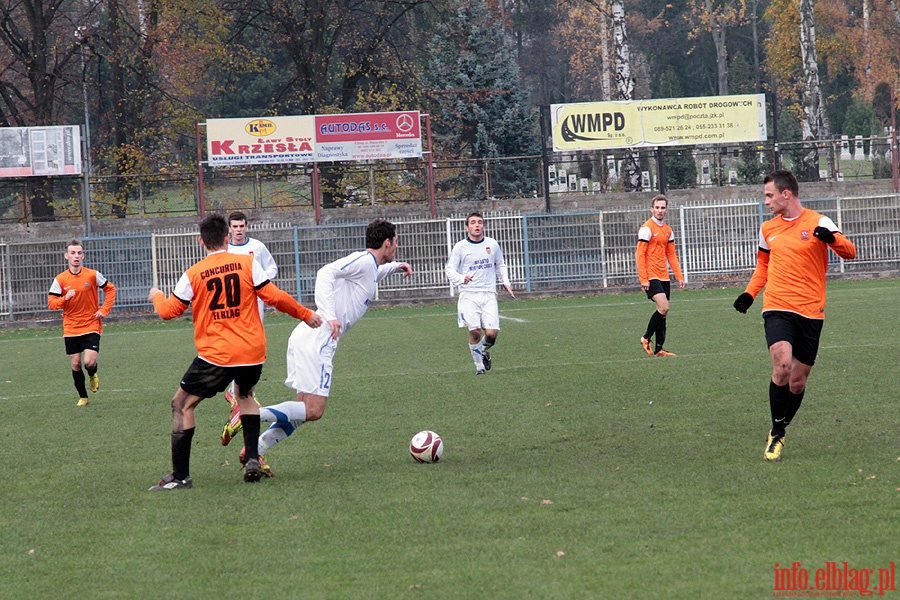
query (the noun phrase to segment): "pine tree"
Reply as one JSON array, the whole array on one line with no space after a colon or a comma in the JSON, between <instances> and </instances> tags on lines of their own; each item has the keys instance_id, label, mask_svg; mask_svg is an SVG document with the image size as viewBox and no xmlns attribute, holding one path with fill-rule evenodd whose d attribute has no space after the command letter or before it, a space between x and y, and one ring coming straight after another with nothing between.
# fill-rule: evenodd
<instances>
[{"instance_id":1,"label":"pine tree","mask_svg":"<svg viewBox=\"0 0 900 600\"><path fill-rule=\"evenodd\" d=\"M430 57L427 69L422 75L423 83L435 106L433 128L439 153L453 158L474 159L520 156L537 153L536 117L521 84L519 68L501 25L484 0L453 2L451 15L437 27L428 49ZM484 161L468 163L457 176L443 181L443 185L461 188L468 199L479 200L487 196L532 195L537 187L537 174L518 162L490 161L489 178L484 177Z\"/></svg>"}]
</instances>

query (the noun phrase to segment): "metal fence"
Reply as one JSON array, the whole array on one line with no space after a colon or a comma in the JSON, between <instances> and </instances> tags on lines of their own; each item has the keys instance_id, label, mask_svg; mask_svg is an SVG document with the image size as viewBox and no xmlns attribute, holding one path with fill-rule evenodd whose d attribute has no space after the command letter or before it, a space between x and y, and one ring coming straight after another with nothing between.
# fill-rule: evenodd
<instances>
[{"instance_id":1,"label":"metal fence","mask_svg":"<svg viewBox=\"0 0 900 600\"><path fill-rule=\"evenodd\" d=\"M486 213L487 233L501 243L514 287L531 293L638 285L634 253L638 228L649 216L648 208L640 208L548 215ZM668 221L676 232L679 258L688 282L747 279L754 268L760 222L768 217L768 210L757 199L727 203L688 204L670 209ZM169 293L185 269L204 256L195 230L85 238L86 266L99 270L119 289L114 313L150 311L146 293L153 284ZM851 262L832 255L830 274L875 272L900 269L900 197L893 195L808 200L804 204L832 218L856 244L859 256ZM365 223L310 227L275 224L254 227L252 235L266 243L280 268L275 283L307 304L313 303L315 275L319 267L364 246ZM464 216L433 220L397 221L400 246L396 258L412 264L416 274L409 278L392 277L381 283L378 297L388 300L451 297L455 291L444 276L444 266L453 244L464 236ZM47 309L47 292L54 277L65 269L65 240L0 243L0 316L11 321L51 317L55 314Z\"/></svg>"}]
</instances>

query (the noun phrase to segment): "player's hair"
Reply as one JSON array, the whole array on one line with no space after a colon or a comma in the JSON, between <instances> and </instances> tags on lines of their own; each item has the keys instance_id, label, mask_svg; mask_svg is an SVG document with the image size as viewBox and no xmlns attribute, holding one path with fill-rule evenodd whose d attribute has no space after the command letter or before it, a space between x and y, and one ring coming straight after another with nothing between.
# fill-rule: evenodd
<instances>
[{"instance_id":1,"label":"player's hair","mask_svg":"<svg viewBox=\"0 0 900 600\"><path fill-rule=\"evenodd\" d=\"M217 250L226 247L229 230L229 224L221 214L215 213L211 213L202 219L199 225L200 235L201 239L208 250Z\"/></svg>"},{"instance_id":2,"label":"player's hair","mask_svg":"<svg viewBox=\"0 0 900 600\"><path fill-rule=\"evenodd\" d=\"M228 222L229 226L232 221L243 221L246 223L248 219L244 213L240 211L235 211L230 213L228 217Z\"/></svg>"},{"instance_id":3,"label":"player's hair","mask_svg":"<svg viewBox=\"0 0 900 600\"><path fill-rule=\"evenodd\" d=\"M66 252L68 252L69 247L74 246L82 246L83 249L83 245L81 241L73 238L66 243L65 248Z\"/></svg>"},{"instance_id":4,"label":"player's hair","mask_svg":"<svg viewBox=\"0 0 900 600\"><path fill-rule=\"evenodd\" d=\"M477 211L472 211L466 218L465 224L468 225L469 223L470 218L474 217L478 217L482 219L482 221L484 221L484 217L482 213Z\"/></svg>"},{"instance_id":5,"label":"player's hair","mask_svg":"<svg viewBox=\"0 0 900 600\"><path fill-rule=\"evenodd\" d=\"M367 226L366 233L366 248L374 249L378 249L382 247L383 243L387 240L393 239L396 235L396 228L394 224L388 221L381 219L376 219Z\"/></svg>"},{"instance_id":6,"label":"player's hair","mask_svg":"<svg viewBox=\"0 0 900 600\"><path fill-rule=\"evenodd\" d=\"M666 203L666 206L668 206L668 198L664 195L660 194L652 198L651 203L651 207L654 206L657 201L662 201Z\"/></svg>"},{"instance_id":7,"label":"player's hair","mask_svg":"<svg viewBox=\"0 0 900 600\"><path fill-rule=\"evenodd\" d=\"M764 184L773 183L778 191L781 192L788 190L795 196L799 196L799 187L797 179L791 171L787 170L776 170L765 177Z\"/></svg>"}]
</instances>

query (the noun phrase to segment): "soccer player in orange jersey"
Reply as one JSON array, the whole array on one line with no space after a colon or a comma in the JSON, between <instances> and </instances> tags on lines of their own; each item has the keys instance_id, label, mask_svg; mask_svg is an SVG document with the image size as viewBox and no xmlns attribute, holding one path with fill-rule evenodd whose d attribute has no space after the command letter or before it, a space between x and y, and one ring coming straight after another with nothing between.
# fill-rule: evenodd
<instances>
[{"instance_id":1,"label":"soccer player in orange jersey","mask_svg":"<svg viewBox=\"0 0 900 600\"><path fill-rule=\"evenodd\" d=\"M149 490L168 490L193 487L189 471L191 443L195 428L194 408L203 400L223 391L234 381L236 400L242 411L242 423L247 450L244 468L244 482L257 482L261 477L261 466L256 450L260 427L259 407L250 394L260 377L266 357L266 338L257 305L257 298L315 328L322 324L322 318L271 283L259 263L252 256L227 253L228 223L222 215L210 214L200 222L200 243L206 248L207 256L184 272L168 299L156 286L150 289L149 298L158 314L166 320L182 315L190 305L194 323L194 339L198 354L183 377L172 401L173 424L171 441L173 470Z\"/></svg>"},{"instance_id":2,"label":"soccer player in orange jersey","mask_svg":"<svg viewBox=\"0 0 900 600\"><path fill-rule=\"evenodd\" d=\"M663 194L652 198L651 207L652 217L645 222L639 230L636 251L637 268L641 287L656 305L656 309L650 319L645 333L640 340L643 349L647 354L659 357L669 357L676 355L663 349L666 338L666 320L669 309L670 288L670 276L667 262L671 267L680 288L684 288L685 282L675 250L675 237L671 227L664 222L668 207L668 200ZM651 337L655 337L655 349L651 345Z\"/></svg>"},{"instance_id":3,"label":"soccer player in orange jersey","mask_svg":"<svg viewBox=\"0 0 900 600\"><path fill-rule=\"evenodd\" d=\"M798 181L790 171L780 170L769 174L764 181L765 204L775 216L760 226L756 268L745 290L734 302L735 309L745 314L757 295L765 288L762 310L766 339L773 365L769 394L772 427L767 437L764 459L772 461L780 460L785 441L785 431L800 407L806 388L806 383L816 358L825 316L826 292L826 277L829 248L842 258L851 259L856 257L856 246L846 238L831 219L800 205Z\"/></svg>"},{"instance_id":4,"label":"soccer player in orange jersey","mask_svg":"<svg viewBox=\"0 0 900 600\"><path fill-rule=\"evenodd\" d=\"M87 373L91 391L96 393L99 389L99 379L97 362L102 331L102 319L108 315L116 299L116 287L101 273L83 266L85 254L82 243L78 240L72 240L66 244L65 258L68 264L68 269L55 277L48 294L48 309L63 311L63 329L66 352L70 357L74 385L79 394L78 406L85 406L89 404L82 363ZM104 291L104 303L99 305L99 289Z\"/></svg>"}]
</instances>

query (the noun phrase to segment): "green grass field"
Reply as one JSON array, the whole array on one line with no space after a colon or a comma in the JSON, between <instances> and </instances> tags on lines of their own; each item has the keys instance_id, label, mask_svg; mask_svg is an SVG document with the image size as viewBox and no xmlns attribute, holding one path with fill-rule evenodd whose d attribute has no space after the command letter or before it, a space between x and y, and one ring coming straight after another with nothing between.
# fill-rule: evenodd
<instances>
[{"instance_id":1,"label":"green grass field","mask_svg":"<svg viewBox=\"0 0 900 600\"><path fill-rule=\"evenodd\" d=\"M255 485L243 484L237 459L240 441L223 448L217 440L229 408L220 396L199 405L192 460L193 489L168 493L147 492L169 469L170 398L194 354L190 322L109 323L103 337L100 359L101 389L86 408L78 408L59 328L0 331L0 401L5 413L6 480L0 489L0 598L155 598L392 599L771 598L776 591L775 565L802 564L814 589L816 572L831 562L874 571L868 585L878 593L878 573L899 559L897 534L900 517L897 358L893 342L899 280L830 283L828 320L803 407L788 433L783 462L768 463L761 458L769 422L767 392L770 369L758 303L744 316L730 308L738 289L674 291L667 348L679 356L663 360L646 356L637 342L653 309L642 293L501 302L502 329L491 373L477 379L453 305L373 309L341 343L327 415L272 449L267 458L278 476ZM278 314L266 319L270 355L257 394L265 404L293 398L283 383L286 342L294 321ZM441 433L447 448L439 464L417 465L406 452L409 438L423 428Z\"/></svg>"}]
</instances>

